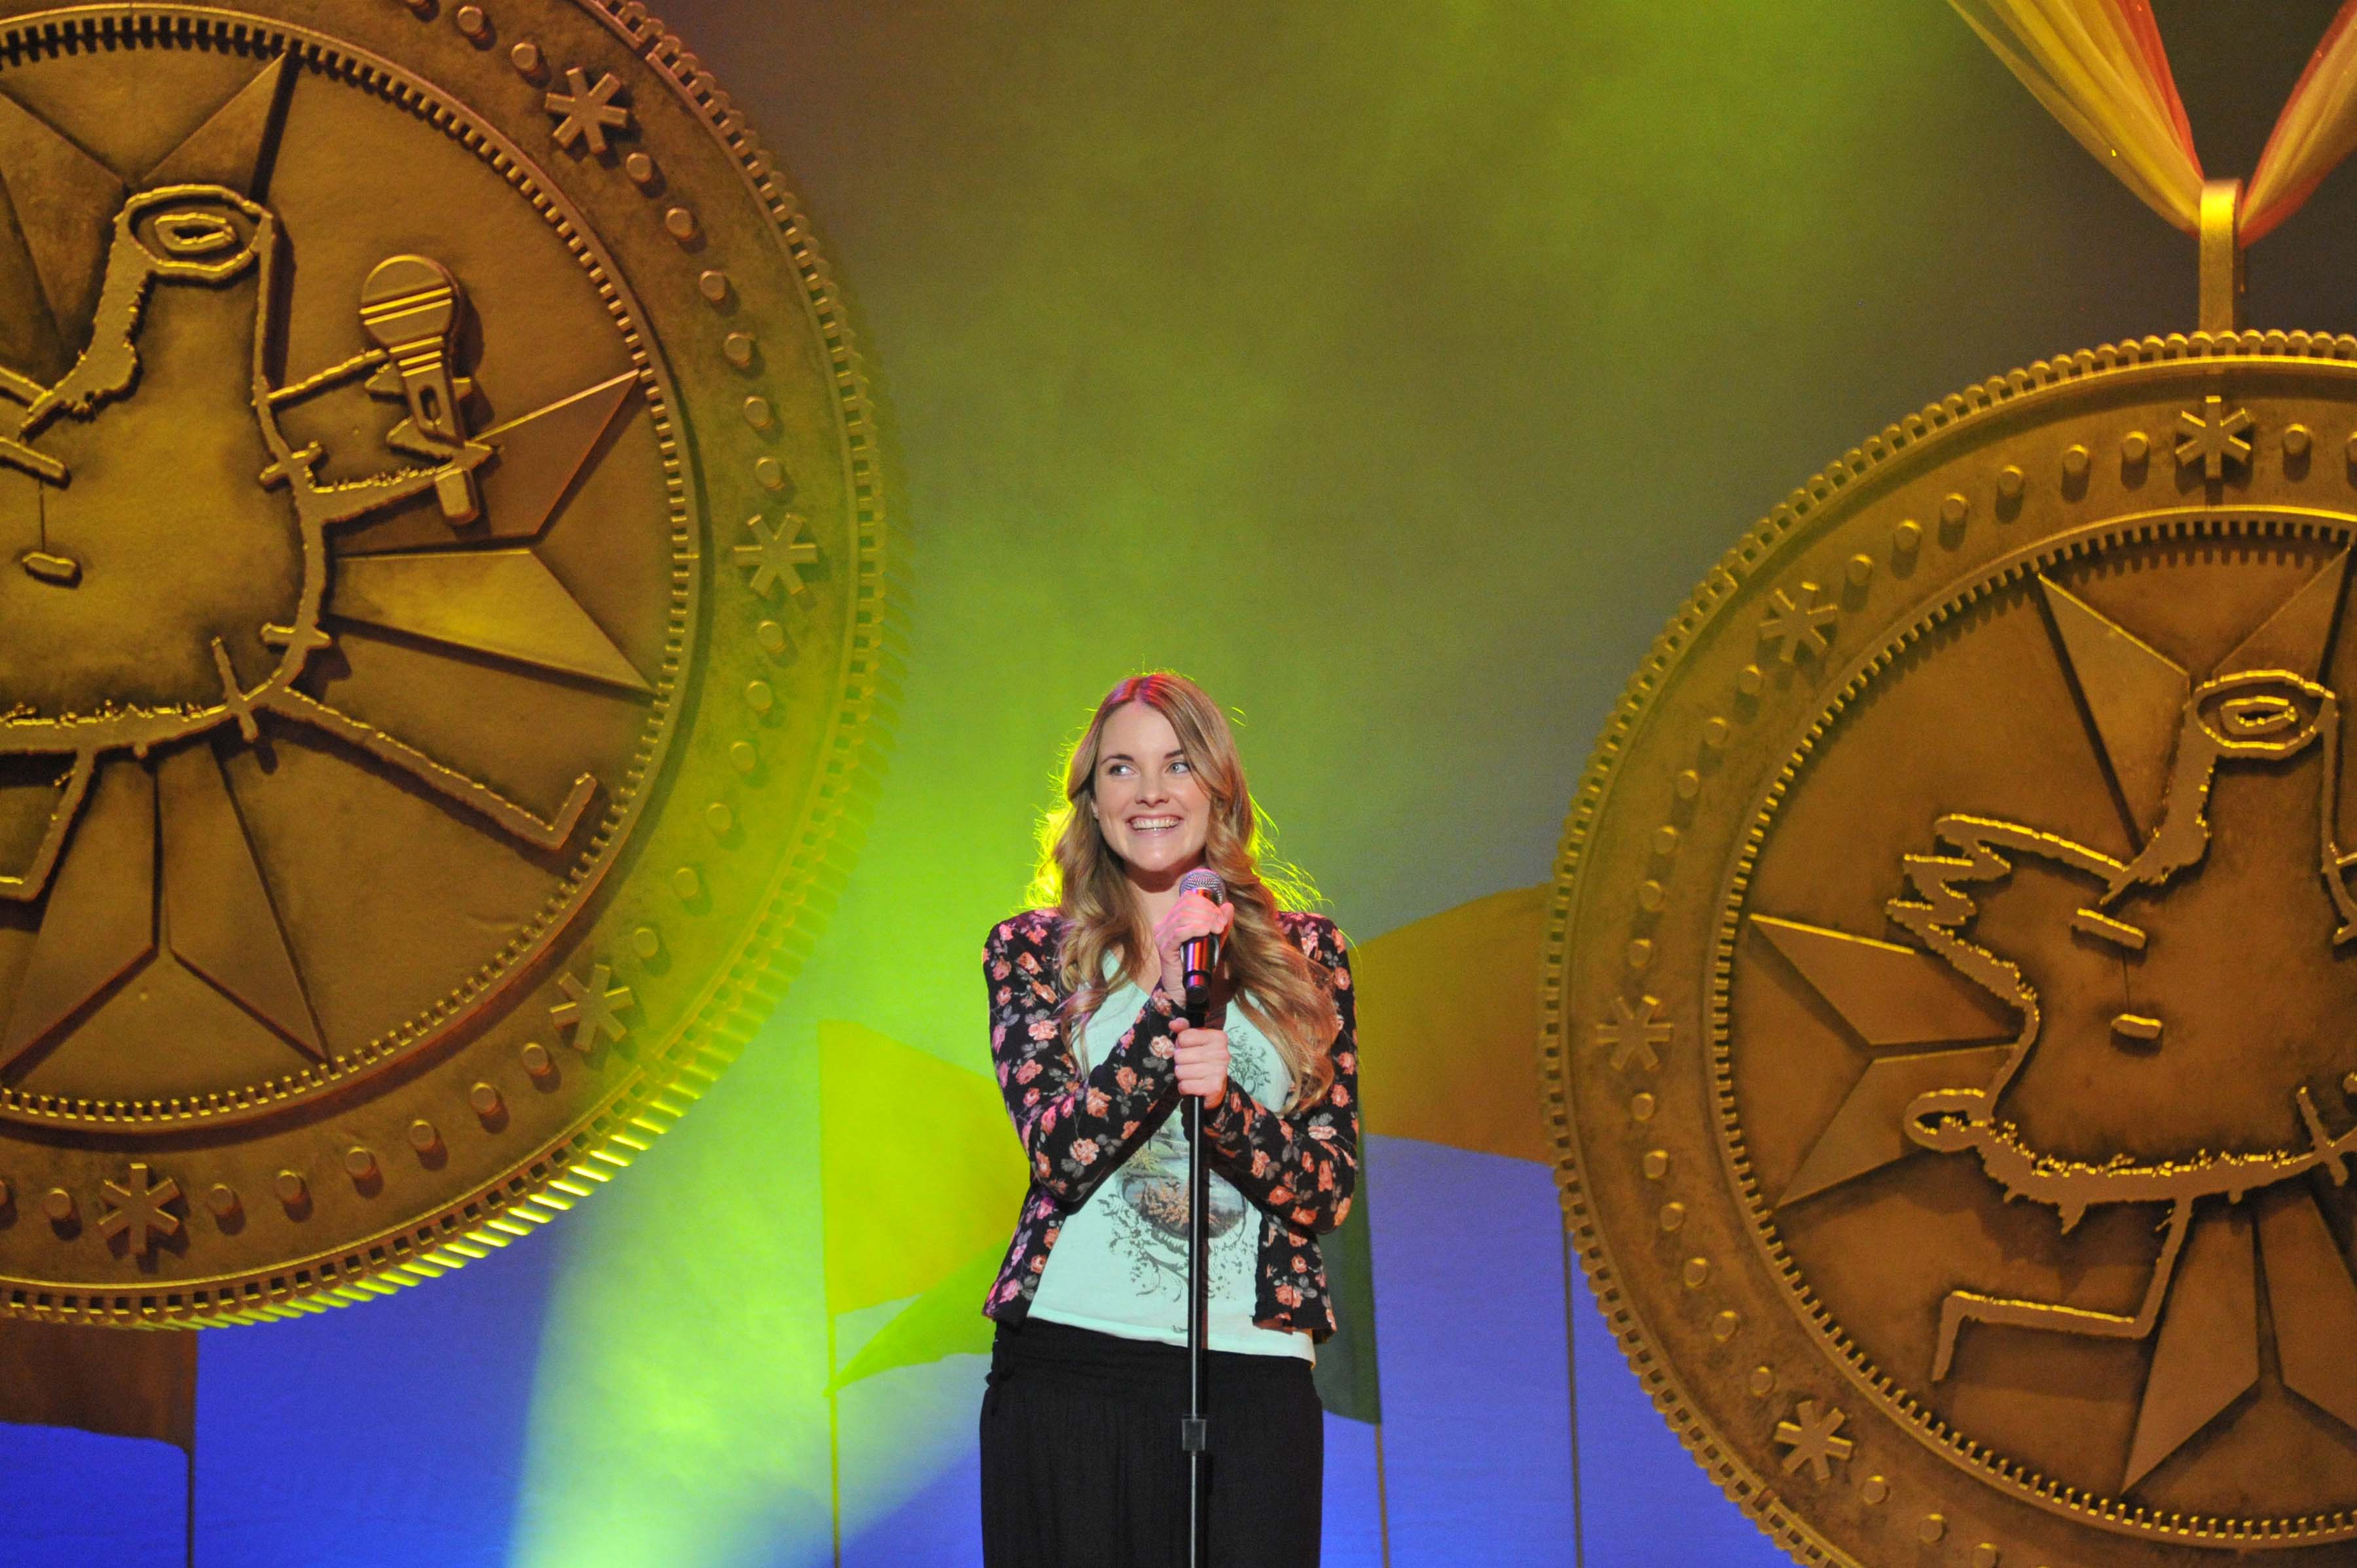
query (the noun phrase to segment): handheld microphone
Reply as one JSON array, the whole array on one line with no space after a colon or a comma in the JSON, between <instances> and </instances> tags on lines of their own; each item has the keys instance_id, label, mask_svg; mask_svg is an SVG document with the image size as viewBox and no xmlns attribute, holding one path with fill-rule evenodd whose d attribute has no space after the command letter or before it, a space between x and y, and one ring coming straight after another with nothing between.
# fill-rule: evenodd
<instances>
[{"instance_id":1,"label":"handheld microphone","mask_svg":"<svg viewBox=\"0 0 2357 1568\"><path fill-rule=\"evenodd\" d=\"M1222 937L1214 932L1184 939L1180 950L1183 982L1189 1012L1199 1016L1207 1000L1211 972L1218 967ZM1224 902L1224 884L1219 875L1206 867L1185 873L1178 884L1178 893L1200 892L1215 903Z\"/></svg>"}]
</instances>

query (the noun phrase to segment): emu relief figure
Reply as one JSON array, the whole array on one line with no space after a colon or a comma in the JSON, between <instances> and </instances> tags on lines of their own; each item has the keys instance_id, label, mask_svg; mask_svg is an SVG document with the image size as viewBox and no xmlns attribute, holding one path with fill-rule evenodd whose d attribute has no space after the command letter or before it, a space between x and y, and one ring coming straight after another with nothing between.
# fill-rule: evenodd
<instances>
[{"instance_id":1,"label":"emu relief figure","mask_svg":"<svg viewBox=\"0 0 2357 1568\"><path fill-rule=\"evenodd\" d=\"M1907 1064L1921 1089L1905 1099L1893 1149L1887 1078L1878 1101L1872 1069L1816 1141L1778 1207L1800 1202L1916 1148L1972 1160L2006 1197L2052 1210L2064 1236L2102 1206L2138 1206L2154 1213L2158 1252L2133 1310L2104 1310L1962 1284L1939 1300L1930 1377L1949 1379L1968 1326L2157 1343L2123 1481L2131 1488L2258 1382L2257 1262L2265 1259L2284 1384L2346 1424L2357 1428L2357 1372L2349 1369L2344 1331L2357 1326L2357 1285L2304 1181L2315 1174L2345 1187L2357 1138L2337 1090L2357 1062L2357 905L2338 830L2342 705L2324 677L2349 575L2345 552L2301 587L2207 676L2199 680L2046 577L2035 585L2138 849L2126 860L2030 823L1951 811L1933 822L1934 849L1903 857L1904 891L1886 904L1889 918L1988 1000L2000 1024L1963 1054ZM1987 903L2026 863L2055 885L2086 885L2056 940L2114 967L2119 993L2088 983L2093 961L2076 962L2074 990L2040 996L2053 957L1975 931ZM2203 1103L2170 1106L2153 1095L2111 1103L2088 1050L2108 1048L2115 1072L2174 1067ZM2201 880L2219 871L2217 811L2243 774L2261 788L2231 798L2272 803L2264 822L2234 817L2239 856L2226 873L2241 904L2206 899ZM1754 928L1810 973L1810 952L1857 962L1864 940L1755 915ZM2246 1350L2170 1334L2172 1292L2192 1292L2251 1330ZM2051 1045L2059 1004L2068 1008L2077 1075L2038 1079L2041 1039ZM2059 1083L2081 1103L2058 1116L2046 1105ZM2255 865L2271 877L2256 894L2241 891ZM2176 1080L2147 1069L2147 1086Z\"/></svg>"},{"instance_id":2,"label":"emu relief figure","mask_svg":"<svg viewBox=\"0 0 2357 1568\"><path fill-rule=\"evenodd\" d=\"M113 220L90 343L50 386L0 368L0 480L17 477L7 507L29 510L31 546L0 570L0 620L12 633L0 653L0 756L58 759L55 801L27 864L0 867L0 899L33 901L47 889L104 757L135 756L232 726L250 744L264 714L311 728L400 771L517 841L552 850L569 841L597 787L586 774L547 819L400 740L297 689L297 681L332 639L320 623L331 577L330 531L430 491L455 526L475 515L474 472L496 449L468 436L457 406L466 383L447 374L447 348L462 302L455 279L425 258L394 257L378 268L361 301L361 329L379 345L283 387L268 380L284 238L271 209L224 187L191 183L133 194ZM413 412L389 440L436 463L339 482L319 479L320 446L294 447L279 425L281 407L366 375L371 392L405 396Z\"/></svg>"}]
</instances>

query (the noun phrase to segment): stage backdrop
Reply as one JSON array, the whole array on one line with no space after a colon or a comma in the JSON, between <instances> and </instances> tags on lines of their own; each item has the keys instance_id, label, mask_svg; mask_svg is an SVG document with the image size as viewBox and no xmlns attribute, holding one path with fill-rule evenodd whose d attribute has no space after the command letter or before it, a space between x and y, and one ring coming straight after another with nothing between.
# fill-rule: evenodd
<instances>
[{"instance_id":1,"label":"stage backdrop","mask_svg":"<svg viewBox=\"0 0 2357 1568\"><path fill-rule=\"evenodd\" d=\"M668 12L783 155L850 285L888 421L908 549L889 748L856 865L788 1001L714 1093L621 1179L554 1227L433 1286L289 1325L206 1334L197 1450L199 1561L210 1564L907 1564L974 1560L976 1253L1011 1220L1011 1140L990 1103L978 952L987 925L1019 905L1053 759L1111 680L1146 666L1187 670L1237 711L1256 789L1365 958L1372 1335L1329 1373L1329 1563L1663 1564L1775 1561L1647 1409L1565 1259L1534 1110L1523 1116L1537 905L1570 790L1608 705L1683 591L1789 486L1890 419L1971 381L2065 349L2192 325L2193 254L2061 133L1945 6L1928 0L1240 5L672 0ZM0 1525L12 1563L178 1562L181 1456L163 1444L0 1425ZM2332 5L2222 5L2157 4L2203 150L2218 171L2244 171ZM2252 259L2254 326L2357 328L2357 186L2344 174Z\"/></svg>"}]
</instances>

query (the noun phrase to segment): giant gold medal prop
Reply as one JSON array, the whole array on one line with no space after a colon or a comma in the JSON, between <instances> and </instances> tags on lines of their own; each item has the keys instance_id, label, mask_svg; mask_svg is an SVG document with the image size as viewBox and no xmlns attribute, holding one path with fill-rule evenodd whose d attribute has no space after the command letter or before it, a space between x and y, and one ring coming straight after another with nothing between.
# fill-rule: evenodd
<instances>
[{"instance_id":1,"label":"giant gold medal prop","mask_svg":"<svg viewBox=\"0 0 2357 1568\"><path fill-rule=\"evenodd\" d=\"M0 7L0 1315L190 1324L267 1316L428 1277L527 1230L627 1163L725 1063L825 855L874 694L882 541L865 390L828 275L775 169L707 73L636 5L494 0L481 5Z\"/></svg>"},{"instance_id":2,"label":"giant gold medal prop","mask_svg":"<svg viewBox=\"0 0 2357 1568\"><path fill-rule=\"evenodd\" d=\"M2287 1564L2347 1563L2357 1543L2357 791L2351 783L2357 667L2349 585L2357 535L2357 338L2240 329L2235 188L2214 182L2201 203L2203 329L2044 360L1923 410L1845 456L1743 538L1674 620L1612 718L1568 823L1547 955L1547 1070L1567 1219L1601 1303L1652 1397L1714 1477L1797 1557L1829 1563L2192 1564L2255 1552Z\"/></svg>"}]
</instances>

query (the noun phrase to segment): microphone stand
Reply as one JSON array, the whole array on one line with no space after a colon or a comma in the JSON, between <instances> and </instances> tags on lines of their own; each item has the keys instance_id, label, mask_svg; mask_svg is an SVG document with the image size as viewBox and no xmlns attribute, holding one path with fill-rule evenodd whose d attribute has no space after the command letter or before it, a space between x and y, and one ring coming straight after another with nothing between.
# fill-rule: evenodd
<instances>
[{"instance_id":1,"label":"microphone stand","mask_svg":"<svg viewBox=\"0 0 2357 1568\"><path fill-rule=\"evenodd\" d=\"M1208 1169L1203 1137L1201 1097L1182 1096L1182 1113L1189 1151L1187 1315L1188 1329L1189 1404L1181 1426L1181 1445L1189 1463L1189 1563L1191 1568L1207 1568L1205 1463L1209 1446L1205 1393L1208 1262L1207 1259ZM1210 1014L1208 987L1189 986L1184 1003L1189 1019L1200 1027Z\"/></svg>"}]
</instances>

